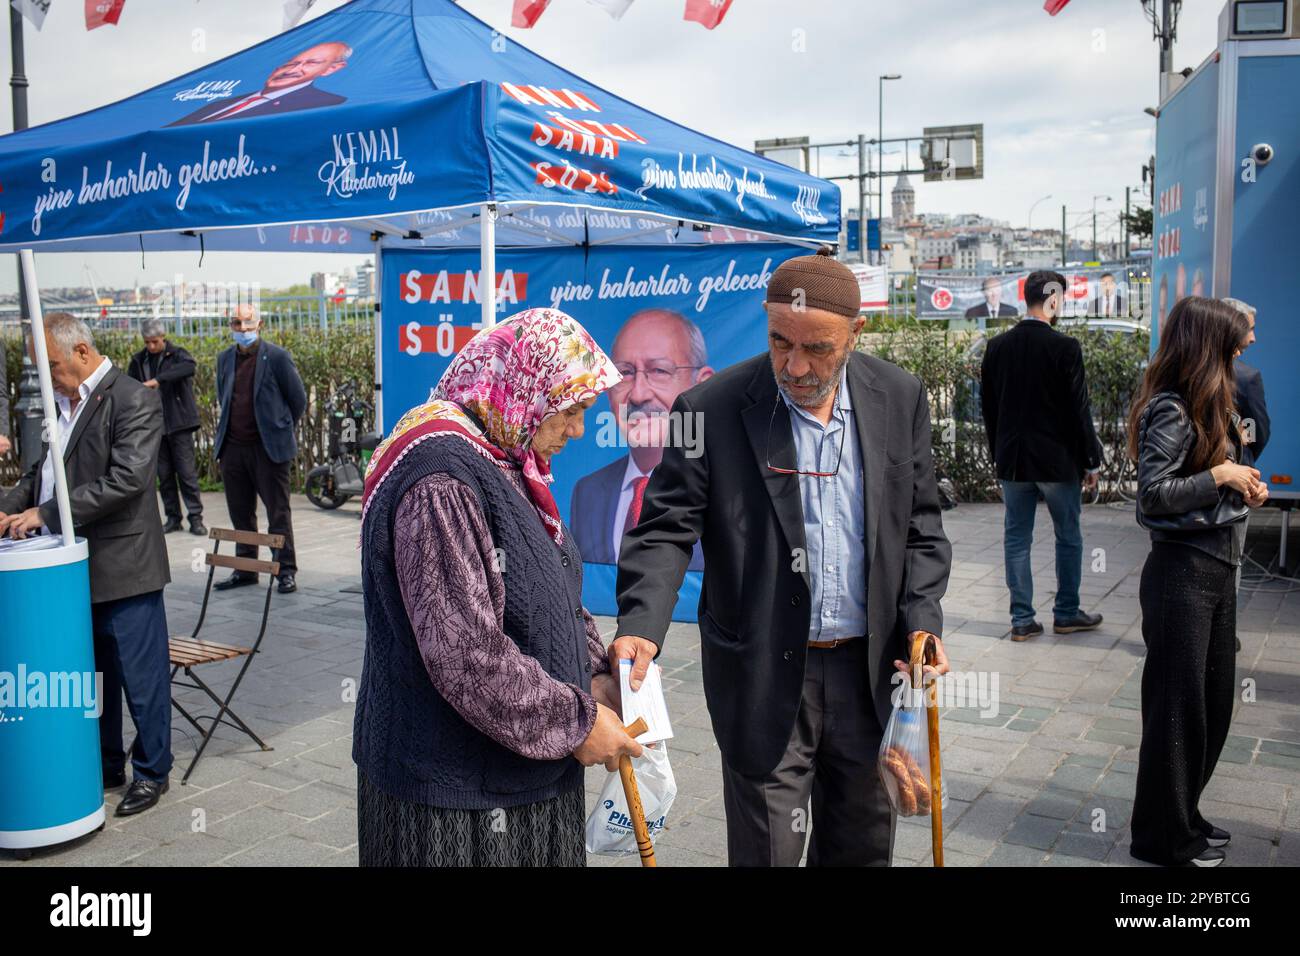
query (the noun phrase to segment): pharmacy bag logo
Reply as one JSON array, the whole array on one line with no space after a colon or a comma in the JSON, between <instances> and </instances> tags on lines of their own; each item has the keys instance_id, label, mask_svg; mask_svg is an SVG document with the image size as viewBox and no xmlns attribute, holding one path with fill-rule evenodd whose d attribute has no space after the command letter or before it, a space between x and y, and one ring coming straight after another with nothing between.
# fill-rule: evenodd
<instances>
[{"instance_id":1,"label":"pharmacy bag logo","mask_svg":"<svg viewBox=\"0 0 1300 956\"><path fill-rule=\"evenodd\" d=\"M797 198L791 204L793 210L800 218L803 225L815 225L827 223L827 218L819 209L821 191L820 187L799 186Z\"/></svg>"},{"instance_id":2,"label":"pharmacy bag logo","mask_svg":"<svg viewBox=\"0 0 1300 956\"><path fill-rule=\"evenodd\" d=\"M631 818L620 809L615 807L614 801L608 799L602 802L602 807L609 812L605 825L609 832L633 833L633 826ZM664 830L666 823L666 813L655 820L646 820L648 835L653 838Z\"/></svg>"}]
</instances>

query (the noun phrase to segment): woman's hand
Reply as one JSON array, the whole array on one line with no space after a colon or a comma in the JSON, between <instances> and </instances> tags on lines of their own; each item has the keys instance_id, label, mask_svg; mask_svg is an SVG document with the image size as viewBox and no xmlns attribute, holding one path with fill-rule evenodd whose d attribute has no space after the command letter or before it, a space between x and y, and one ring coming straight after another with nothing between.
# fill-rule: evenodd
<instances>
[{"instance_id":1,"label":"woman's hand","mask_svg":"<svg viewBox=\"0 0 1300 956\"><path fill-rule=\"evenodd\" d=\"M1267 501L1269 493L1267 485L1262 482L1258 482L1255 494L1245 496L1245 502L1249 507L1254 508L1260 507Z\"/></svg>"},{"instance_id":2,"label":"woman's hand","mask_svg":"<svg viewBox=\"0 0 1300 956\"><path fill-rule=\"evenodd\" d=\"M1267 495L1267 490L1260 480L1260 472L1254 468L1229 462L1225 462L1211 468L1211 474L1217 487L1227 486L1236 490L1248 499L1258 496L1259 488L1264 488L1264 494Z\"/></svg>"},{"instance_id":3,"label":"woman's hand","mask_svg":"<svg viewBox=\"0 0 1300 956\"><path fill-rule=\"evenodd\" d=\"M598 702L596 720L591 731L581 745L573 751L573 757L586 767L602 764L611 772L617 772L620 756L641 757L643 750L642 746L632 737L627 734L618 715L611 709Z\"/></svg>"}]
</instances>

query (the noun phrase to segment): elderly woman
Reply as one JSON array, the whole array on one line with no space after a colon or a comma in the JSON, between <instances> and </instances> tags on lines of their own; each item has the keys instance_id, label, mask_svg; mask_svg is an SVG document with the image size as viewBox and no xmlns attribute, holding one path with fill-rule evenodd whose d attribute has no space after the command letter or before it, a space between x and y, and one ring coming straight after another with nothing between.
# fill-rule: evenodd
<instances>
[{"instance_id":1,"label":"elderly woman","mask_svg":"<svg viewBox=\"0 0 1300 956\"><path fill-rule=\"evenodd\" d=\"M601 392L621 380L611 361L576 320L556 310L527 310L475 336L455 358L427 403L408 412L377 450L366 477L362 535L367 644L355 722L353 756L358 768L358 828L360 864L393 866L584 865L584 766L603 764L613 771L621 754L640 755L641 747L624 732L616 711L617 691L598 632L581 602L582 559L550 495L550 458L583 432L583 414Z\"/></svg>"}]
</instances>

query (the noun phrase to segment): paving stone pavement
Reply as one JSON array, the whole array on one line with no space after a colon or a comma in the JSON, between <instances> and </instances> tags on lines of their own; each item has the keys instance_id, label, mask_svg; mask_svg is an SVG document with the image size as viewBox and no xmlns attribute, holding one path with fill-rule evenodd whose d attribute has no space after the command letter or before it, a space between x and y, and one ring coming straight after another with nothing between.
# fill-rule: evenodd
<instances>
[{"instance_id":1,"label":"paving stone pavement","mask_svg":"<svg viewBox=\"0 0 1300 956\"><path fill-rule=\"evenodd\" d=\"M943 517L955 556L945 608L947 652L966 689L996 696L995 707L945 706L940 729L949 802L944 813L946 865L1137 865L1126 852L1140 731L1139 690L1143 650L1136 590L1148 542L1128 507L1086 506L1083 604L1107 618L1097 632L1009 642L1001 556L1001 505L963 505ZM294 510L300 569L298 594L272 597L271 630L235 701L235 710L275 748L265 752L227 728L221 727L187 786L179 783L196 745L192 729L177 717L172 726L176 760L171 789L156 809L132 818L109 817L105 831L40 853L28 864L0 850L0 865L355 865L357 861L351 691L360 675L364 639L356 502L325 513L296 496ZM1205 816L1234 834L1226 865L1300 865L1300 591L1283 593L1276 583L1240 594L1238 678L1242 686L1227 747L1201 805ZM679 794L655 853L664 866L726 864L720 754L712 735L701 683L698 632L694 625L674 624L660 658L675 737L668 745ZM181 533L168 536L173 575L166 602L172 633L187 634L197 619L203 590L202 553L211 543ZM203 636L232 643L249 642L261 611L262 589L246 588L212 597ZM1040 507L1034 565L1040 614L1050 619L1053 556L1049 518ZM930 865L929 821L899 821L894 865ZM1276 550L1277 514L1271 511L1251 522L1251 552L1270 555ZM205 666L203 676L218 688L228 687L237 663ZM222 496L204 495L208 524L227 525ZM598 767L585 777L590 809L607 773ZM637 865L637 860L591 857L592 865ZM197 691L184 691L181 703L203 710ZM601 617L602 634L613 634L614 620ZM109 814L123 791L108 793Z\"/></svg>"}]
</instances>

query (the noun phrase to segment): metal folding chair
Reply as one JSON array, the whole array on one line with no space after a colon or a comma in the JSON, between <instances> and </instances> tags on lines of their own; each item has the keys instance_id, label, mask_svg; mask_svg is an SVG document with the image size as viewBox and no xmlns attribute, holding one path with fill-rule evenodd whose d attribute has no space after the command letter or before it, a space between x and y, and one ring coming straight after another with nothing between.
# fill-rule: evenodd
<instances>
[{"instance_id":1,"label":"metal folding chair","mask_svg":"<svg viewBox=\"0 0 1300 956\"><path fill-rule=\"evenodd\" d=\"M172 637L169 641L172 685L201 690L219 707L216 715L192 715L172 696L172 704L203 738L181 782L187 783L218 725L225 724L243 732L265 751L273 750L229 707L265 635L272 590L279 570L278 551L284 546L284 536L211 527L209 537L215 541L212 551L204 556L209 570L199 620L189 637ZM266 573L268 582L259 630L251 648L202 640L198 637L205 620L215 572L218 567L246 573ZM195 666L240 658L245 658L233 683L223 699L193 671ZM273 561L218 554L221 541L270 548ZM182 670L190 682L176 678ZM200 721L209 721L206 730Z\"/></svg>"}]
</instances>

